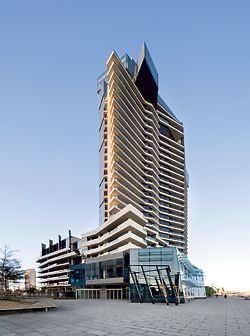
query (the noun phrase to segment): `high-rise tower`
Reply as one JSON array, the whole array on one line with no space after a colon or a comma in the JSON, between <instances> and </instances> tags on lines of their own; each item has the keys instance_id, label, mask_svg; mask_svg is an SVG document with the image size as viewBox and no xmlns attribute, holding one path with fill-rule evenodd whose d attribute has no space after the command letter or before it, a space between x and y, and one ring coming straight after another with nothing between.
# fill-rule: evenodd
<instances>
[{"instance_id":1,"label":"high-rise tower","mask_svg":"<svg viewBox=\"0 0 250 336\"><path fill-rule=\"evenodd\" d=\"M174 246L187 253L187 195L188 179L185 167L184 132L183 125L176 117L158 93L158 74L145 43L137 63L126 54L121 59L113 51L107 62L107 70L98 79L99 109L99 201L99 212L100 224L130 203L143 213L148 222L146 226L147 232L147 242L149 246Z\"/></svg>"}]
</instances>

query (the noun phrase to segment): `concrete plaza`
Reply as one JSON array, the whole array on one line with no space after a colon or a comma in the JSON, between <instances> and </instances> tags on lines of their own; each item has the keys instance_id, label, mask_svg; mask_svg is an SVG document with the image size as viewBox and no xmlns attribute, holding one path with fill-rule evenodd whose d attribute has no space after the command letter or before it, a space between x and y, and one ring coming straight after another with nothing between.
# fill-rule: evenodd
<instances>
[{"instance_id":1,"label":"concrete plaza","mask_svg":"<svg viewBox=\"0 0 250 336\"><path fill-rule=\"evenodd\" d=\"M143 304L118 301L82 300L52 301L60 306L56 309L46 312L41 312L22 314L4 315L0 316L0 336L39 336L43 335L54 336L74 336L79 335L94 336L137 335L154 336L167 335L172 336L179 335L192 336L203 336L208 335L215 336L234 335L236 336L241 335L250 336L250 301L239 298L210 298L205 300L198 300L178 306L171 305L167 306L163 304Z\"/></svg>"}]
</instances>

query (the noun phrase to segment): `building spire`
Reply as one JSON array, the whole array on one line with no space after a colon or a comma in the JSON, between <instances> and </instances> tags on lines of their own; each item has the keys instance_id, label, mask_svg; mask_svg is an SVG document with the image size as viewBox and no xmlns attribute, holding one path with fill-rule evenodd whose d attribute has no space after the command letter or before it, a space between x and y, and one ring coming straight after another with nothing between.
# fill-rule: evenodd
<instances>
[{"instance_id":1,"label":"building spire","mask_svg":"<svg viewBox=\"0 0 250 336\"><path fill-rule=\"evenodd\" d=\"M143 42L143 44L140 55L138 61L138 70L135 83L145 100L156 106L157 102L158 92L158 74L155 66L152 59L145 42Z\"/></svg>"}]
</instances>

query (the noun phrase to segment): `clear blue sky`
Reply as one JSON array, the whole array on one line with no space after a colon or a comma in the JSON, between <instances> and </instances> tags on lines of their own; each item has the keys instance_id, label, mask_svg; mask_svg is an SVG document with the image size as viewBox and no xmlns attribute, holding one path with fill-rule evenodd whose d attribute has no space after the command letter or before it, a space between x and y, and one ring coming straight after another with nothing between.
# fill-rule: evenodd
<instances>
[{"instance_id":1,"label":"clear blue sky","mask_svg":"<svg viewBox=\"0 0 250 336\"><path fill-rule=\"evenodd\" d=\"M6 244L18 251L17 256L21 259L23 267L33 267L39 254L41 241L47 243L49 238L56 239L58 234L65 235L70 227L74 236L98 226L98 150L96 77L104 71L107 58L114 48L119 55L126 53L137 60L142 43L146 41L159 74L160 94L184 124L187 166L190 176L189 203L189 256L196 265L205 269L207 284L215 283L228 289L239 289L250 290L250 214L250 159L249 155L250 141L249 123L250 97L250 1L177 1L50 1L10 1L0 1L0 240L0 248Z\"/></svg>"}]
</instances>

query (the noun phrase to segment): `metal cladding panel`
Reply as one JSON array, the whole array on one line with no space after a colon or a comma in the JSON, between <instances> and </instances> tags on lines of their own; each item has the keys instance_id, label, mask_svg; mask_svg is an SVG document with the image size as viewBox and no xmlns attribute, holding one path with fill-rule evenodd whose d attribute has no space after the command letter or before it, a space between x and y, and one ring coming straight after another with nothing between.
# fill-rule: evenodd
<instances>
[{"instance_id":1,"label":"metal cladding panel","mask_svg":"<svg viewBox=\"0 0 250 336\"><path fill-rule=\"evenodd\" d=\"M120 284L124 284L124 280L123 277L119 277L121 278L116 278L102 279L90 280L86 280L86 285L105 285Z\"/></svg>"},{"instance_id":2,"label":"metal cladding panel","mask_svg":"<svg viewBox=\"0 0 250 336\"><path fill-rule=\"evenodd\" d=\"M137 75L135 83L137 87L146 101L154 105L155 106L157 105L158 93L158 87L156 83L148 65L146 61L146 59L144 59Z\"/></svg>"}]
</instances>

